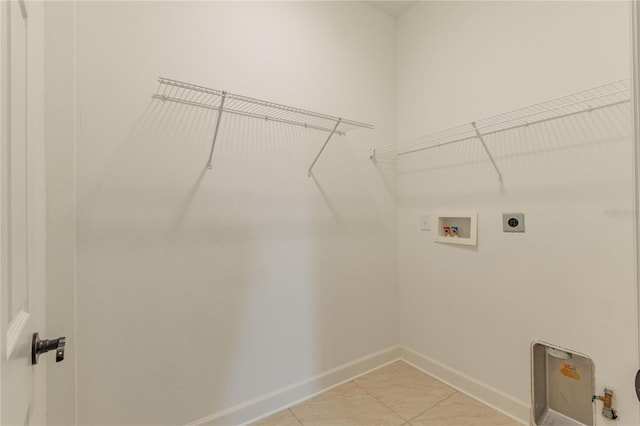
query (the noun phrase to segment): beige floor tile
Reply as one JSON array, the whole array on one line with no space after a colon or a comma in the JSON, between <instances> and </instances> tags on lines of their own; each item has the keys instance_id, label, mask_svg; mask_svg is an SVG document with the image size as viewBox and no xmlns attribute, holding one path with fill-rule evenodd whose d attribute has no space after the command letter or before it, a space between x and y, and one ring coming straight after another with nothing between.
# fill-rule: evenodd
<instances>
[{"instance_id":1,"label":"beige floor tile","mask_svg":"<svg viewBox=\"0 0 640 426\"><path fill-rule=\"evenodd\" d=\"M455 390L445 385L428 375L401 361L393 363L354 380L354 382L405 420L409 420L453 395Z\"/></svg>"},{"instance_id":2,"label":"beige floor tile","mask_svg":"<svg viewBox=\"0 0 640 426\"><path fill-rule=\"evenodd\" d=\"M251 426L301 426L301 424L298 420L289 409L287 409L274 414L266 418L251 424Z\"/></svg>"},{"instance_id":3,"label":"beige floor tile","mask_svg":"<svg viewBox=\"0 0 640 426\"><path fill-rule=\"evenodd\" d=\"M398 426L404 424L403 420L352 382L349 382L291 408L291 410L304 426L355 426L381 425Z\"/></svg>"},{"instance_id":4,"label":"beige floor tile","mask_svg":"<svg viewBox=\"0 0 640 426\"><path fill-rule=\"evenodd\" d=\"M414 419L409 423L413 426L463 426L472 425L495 426L507 426L518 425L515 421L488 407L460 393L457 393Z\"/></svg>"}]
</instances>

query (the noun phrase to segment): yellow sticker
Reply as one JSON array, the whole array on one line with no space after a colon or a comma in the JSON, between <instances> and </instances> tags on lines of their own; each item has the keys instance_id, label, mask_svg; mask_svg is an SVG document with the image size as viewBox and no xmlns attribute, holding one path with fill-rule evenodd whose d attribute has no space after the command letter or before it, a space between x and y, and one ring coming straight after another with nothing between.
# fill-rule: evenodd
<instances>
[{"instance_id":1,"label":"yellow sticker","mask_svg":"<svg viewBox=\"0 0 640 426\"><path fill-rule=\"evenodd\" d=\"M560 370L560 373L564 376L577 380L581 380L581 376L580 372L576 369L576 367L568 363L562 363Z\"/></svg>"}]
</instances>

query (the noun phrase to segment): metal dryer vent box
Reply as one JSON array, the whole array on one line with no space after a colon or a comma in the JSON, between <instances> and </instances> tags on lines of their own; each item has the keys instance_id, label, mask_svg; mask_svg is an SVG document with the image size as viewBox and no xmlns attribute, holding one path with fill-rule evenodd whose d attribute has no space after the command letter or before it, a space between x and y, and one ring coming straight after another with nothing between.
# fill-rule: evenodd
<instances>
[{"instance_id":1,"label":"metal dryer vent box","mask_svg":"<svg viewBox=\"0 0 640 426\"><path fill-rule=\"evenodd\" d=\"M595 367L593 361L587 356L561 347L538 341L534 341L531 346L531 376L532 395L531 418L533 426L549 426L553 425L572 426L594 426L595 422L593 408L592 397L595 393Z\"/></svg>"}]
</instances>

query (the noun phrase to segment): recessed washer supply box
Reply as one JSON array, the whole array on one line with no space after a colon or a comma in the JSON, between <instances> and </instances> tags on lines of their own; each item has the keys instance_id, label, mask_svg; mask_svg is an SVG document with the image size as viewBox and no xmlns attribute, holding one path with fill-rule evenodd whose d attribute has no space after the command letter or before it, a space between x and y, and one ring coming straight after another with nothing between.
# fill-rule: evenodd
<instances>
[{"instance_id":1,"label":"recessed washer supply box","mask_svg":"<svg viewBox=\"0 0 640 426\"><path fill-rule=\"evenodd\" d=\"M436 231L434 234L434 242L475 246L477 245L477 211L442 211L434 213L433 222L436 226Z\"/></svg>"}]
</instances>

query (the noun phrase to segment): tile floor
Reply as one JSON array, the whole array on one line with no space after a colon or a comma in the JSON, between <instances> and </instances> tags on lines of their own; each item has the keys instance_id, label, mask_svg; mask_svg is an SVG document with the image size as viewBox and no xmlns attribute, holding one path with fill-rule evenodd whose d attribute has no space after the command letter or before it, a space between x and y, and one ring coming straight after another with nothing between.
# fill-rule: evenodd
<instances>
[{"instance_id":1,"label":"tile floor","mask_svg":"<svg viewBox=\"0 0 640 426\"><path fill-rule=\"evenodd\" d=\"M517 426L519 423L447 386L430 376L401 361L397 361L337 387L255 423L251 426L357 426L380 425L399 426L403 425L422 426L461 426L472 425L495 426Z\"/></svg>"}]
</instances>

